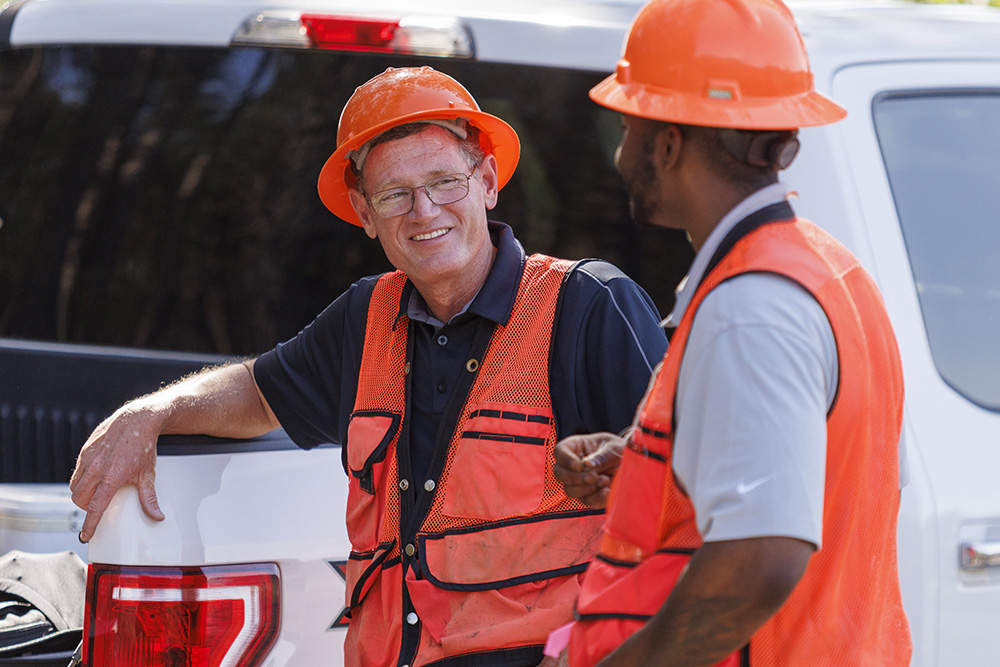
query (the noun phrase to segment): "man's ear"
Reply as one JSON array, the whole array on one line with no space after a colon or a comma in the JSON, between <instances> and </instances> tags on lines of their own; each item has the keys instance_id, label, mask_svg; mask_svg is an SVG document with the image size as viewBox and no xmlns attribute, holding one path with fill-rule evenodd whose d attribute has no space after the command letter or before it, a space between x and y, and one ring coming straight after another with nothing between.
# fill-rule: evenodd
<instances>
[{"instance_id":1,"label":"man's ear","mask_svg":"<svg viewBox=\"0 0 1000 667\"><path fill-rule=\"evenodd\" d=\"M372 219L373 214L366 198L355 188L350 188L348 192L351 204L361 223L367 235L373 239L377 238L377 232Z\"/></svg>"},{"instance_id":2,"label":"man's ear","mask_svg":"<svg viewBox=\"0 0 1000 667\"><path fill-rule=\"evenodd\" d=\"M658 129L654 138L654 147L653 158L658 168L663 169L670 169L678 164L681 152L685 145L685 138L679 126L673 123L663 123Z\"/></svg>"},{"instance_id":3,"label":"man's ear","mask_svg":"<svg viewBox=\"0 0 1000 667\"><path fill-rule=\"evenodd\" d=\"M484 202L487 210L493 209L496 205L498 199L499 183L498 171L496 159L493 154L487 154L477 170L483 183L484 189Z\"/></svg>"}]
</instances>

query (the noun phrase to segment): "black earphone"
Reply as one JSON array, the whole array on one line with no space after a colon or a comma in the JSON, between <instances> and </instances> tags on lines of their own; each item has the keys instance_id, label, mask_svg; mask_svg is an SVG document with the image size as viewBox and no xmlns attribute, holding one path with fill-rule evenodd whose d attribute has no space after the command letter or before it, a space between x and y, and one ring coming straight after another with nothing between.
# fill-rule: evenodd
<instances>
[{"instance_id":1,"label":"black earphone","mask_svg":"<svg viewBox=\"0 0 1000 667\"><path fill-rule=\"evenodd\" d=\"M735 157L741 161L754 166L771 168L774 172L785 169L793 162L801 145L797 137L797 130L761 131L724 128L720 130L719 136L726 149Z\"/></svg>"}]
</instances>

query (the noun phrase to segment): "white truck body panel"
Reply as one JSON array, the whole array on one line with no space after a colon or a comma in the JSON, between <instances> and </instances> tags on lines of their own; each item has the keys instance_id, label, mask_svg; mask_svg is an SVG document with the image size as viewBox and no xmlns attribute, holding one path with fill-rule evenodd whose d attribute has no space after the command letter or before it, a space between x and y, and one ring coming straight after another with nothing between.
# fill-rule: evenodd
<instances>
[{"instance_id":1,"label":"white truck body panel","mask_svg":"<svg viewBox=\"0 0 1000 667\"><path fill-rule=\"evenodd\" d=\"M900 343L907 393L904 429L909 481L902 492L899 539L900 574L915 647L913 664L924 667L987 663L1000 652L1000 567L962 567L959 550L964 543L1000 548L1000 498L995 480L1000 464L1000 414L976 405L947 384L935 367L906 246L872 117L873 100L887 91L1000 90L1000 10L976 7L933 7L870 3L815 2L793 5L809 49L817 88L848 108L848 119L835 125L801 131L803 150L783 179L801 195L795 209L832 232L857 254L879 283ZM277 562L281 568L283 615L279 640L266 665L331 664L343 641L343 629L328 629L343 609L344 584L328 562L346 559L349 549L343 525L346 485L337 448L306 452L283 450L160 457L156 485L167 520L159 525L143 516L133 489L119 493L90 545L91 562L154 565L187 565L264 561ZM39 0L20 6L10 33L11 46L69 43L227 45L244 22L264 10L358 12L353 3L327 1L153 0ZM419 13L456 17L472 32L476 61L522 63L611 72L629 22L642 3L610 0L603 2L422 2ZM367 5L365 14L414 12L412 2L378 2ZM942 235L951 221L941 220Z\"/></svg>"}]
</instances>

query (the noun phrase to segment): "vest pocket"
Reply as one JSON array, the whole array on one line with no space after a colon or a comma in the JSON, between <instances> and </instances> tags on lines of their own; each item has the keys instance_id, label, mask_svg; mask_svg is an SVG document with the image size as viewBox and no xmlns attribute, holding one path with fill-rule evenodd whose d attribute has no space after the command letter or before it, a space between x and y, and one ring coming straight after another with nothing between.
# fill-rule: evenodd
<instances>
[{"instance_id":1,"label":"vest pocket","mask_svg":"<svg viewBox=\"0 0 1000 667\"><path fill-rule=\"evenodd\" d=\"M349 474L349 487L347 509L347 530L354 550L361 552L373 549L378 543L380 519L385 499L381 490L384 480L387 451L399 428L402 416L397 413L378 411L359 411L352 414L348 428L347 445L347 458Z\"/></svg>"},{"instance_id":2,"label":"vest pocket","mask_svg":"<svg viewBox=\"0 0 1000 667\"><path fill-rule=\"evenodd\" d=\"M386 558L396 545L396 540L380 546L374 550L364 553L352 552L349 557L346 572L346 602L349 612L360 605L381 573L382 566Z\"/></svg>"},{"instance_id":3,"label":"vest pocket","mask_svg":"<svg viewBox=\"0 0 1000 667\"><path fill-rule=\"evenodd\" d=\"M604 521L602 510L582 510L576 512L511 520L492 524L453 529L440 533L418 535L418 549L426 578L438 588L459 591L490 590L582 572L595 554Z\"/></svg>"},{"instance_id":4,"label":"vest pocket","mask_svg":"<svg viewBox=\"0 0 1000 667\"><path fill-rule=\"evenodd\" d=\"M521 644L543 644L550 630L570 620L574 601L579 593L579 580L594 554L600 535L604 517L600 511L584 510L571 513L524 518L418 536L418 549L424 579L418 580L409 572L406 581L411 601L432 638L455 652L474 651Z\"/></svg>"},{"instance_id":5,"label":"vest pocket","mask_svg":"<svg viewBox=\"0 0 1000 667\"><path fill-rule=\"evenodd\" d=\"M609 537L633 545L645 556L657 551L660 545L659 532L659 521L667 477L671 473L667 456L646 448L647 441L654 436L637 433L633 433L623 455L622 463L614 478L612 500L609 504L608 519L605 530ZM651 518L640 519L635 514L636 508L642 508ZM629 560L635 559L639 554L628 555ZM655 446L661 443L649 443Z\"/></svg>"},{"instance_id":6,"label":"vest pocket","mask_svg":"<svg viewBox=\"0 0 1000 667\"><path fill-rule=\"evenodd\" d=\"M450 467L442 513L450 517L484 520L493 520L529 514L537 509L542 503L547 467L548 441L553 422L551 409L493 403L480 403L473 407L465 424Z\"/></svg>"}]
</instances>

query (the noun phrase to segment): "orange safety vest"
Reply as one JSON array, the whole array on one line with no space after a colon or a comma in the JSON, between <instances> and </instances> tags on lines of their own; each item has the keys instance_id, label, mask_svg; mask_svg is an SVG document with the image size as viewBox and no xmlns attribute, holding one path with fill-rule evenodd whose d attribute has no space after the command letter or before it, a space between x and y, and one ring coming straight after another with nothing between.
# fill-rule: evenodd
<instances>
[{"instance_id":1,"label":"orange safety vest","mask_svg":"<svg viewBox=\"0 0 1000 667\"><path fill-rule=\"evenodd\" d=\"M674 400L685 345L700 303L715 286L739 273L764 272L785 276L801 285L815 297L829 318L836 341L840 372L836 398L827 418L827 452L822 548L813 555L803 577L779 611L754 634L747 647L718 664L730 666L904 666L910 663L911 643L899 589L896 552L896 524L899 501L898 445L902 420L903 382L896 342L877 287L852 254L828 234L804 219L779 219L757 227L738 240L700 284L671 341L671 347L641 405L638 422L614 482L600 553L586 575L570 640L571 666L593 665L618 646L662 607L693 553L702 543L691 502L673 478L671 461L674 426Z\"/></svg>"},{"instance_id":2,"label":"orange safety vest","mask_svg":"<svg viewBox=\"0 0 1000 667\"><path fill-rule=\"evenodd\" d=\"M566 496L552 474L556 433L549 388L549 353L558 293L571 263L539 255L528 257L510 318L475 343L465 368L467 393L460 414L446 418L438 434L439 447L447 441L447 460L438 480L409 480L407 435L408 317L397 314L406 277L398 271L379 278L370 301L357 396L348 429L346 458L350 474L347 523L352 549L347 569L347 604L351 619L345 646L347 665L421 665L446 658L474 653L491 664L519 664L539 658L549 631L571 620L582 573L596 551L604 514ZM418 502L411 487L415 483L428 490Z\"/></svg>"}]
</instances>

